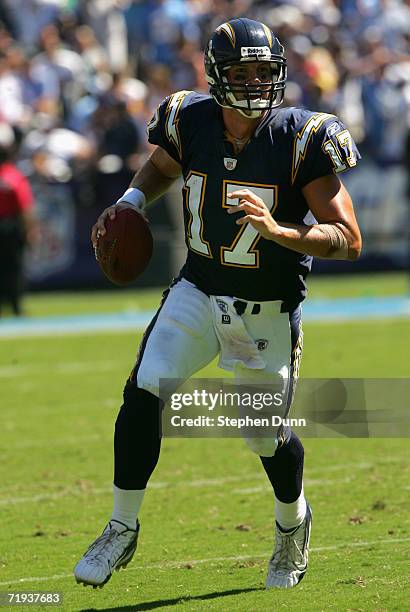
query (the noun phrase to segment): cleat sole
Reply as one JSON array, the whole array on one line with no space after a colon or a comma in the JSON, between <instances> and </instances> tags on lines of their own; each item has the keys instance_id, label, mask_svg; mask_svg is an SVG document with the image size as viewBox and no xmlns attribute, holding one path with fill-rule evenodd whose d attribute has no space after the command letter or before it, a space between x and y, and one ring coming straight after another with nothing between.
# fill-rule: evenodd
<instances>
[{"instance_id":1,"label":"cleat sole","mask_svg":"<svg viewBox=\"0 0 410 612\"><path fill-rule=\"evenodd\" d=\"M99 585L98 585L91 583L85 582L81 580L76 580L77 585L78 584L80 584L84 587L91 587L94 589L101 588L99 589L103 588L108 581L111 576L105 582Z\"/></svg>"}]
</instances>

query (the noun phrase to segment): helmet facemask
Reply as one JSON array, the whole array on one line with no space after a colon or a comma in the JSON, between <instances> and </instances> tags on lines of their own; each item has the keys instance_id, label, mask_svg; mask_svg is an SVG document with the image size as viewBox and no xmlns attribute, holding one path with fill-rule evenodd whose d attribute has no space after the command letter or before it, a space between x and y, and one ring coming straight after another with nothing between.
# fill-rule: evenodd
<instances>
[{"instance_id":1,"label":"helmet facemask","mask_svg":"<svg viewBox=\"0 0 410 612\"><path fill-rule=\"evenodd\" d=\"M242 82L235 83L228 76L228 71L232 66L236 66L239 64L225 65L219 70L222 87L221 105L226 107L235 109L247 118L254 118L258 117L267 110L277 107L282 103L283 99L286 80L286 67L283 62L271 61L263 61L253 60L247 63L269 66L270 75L268 80L258 80L261 82L251 82L255 79L250 79L250 83Z\"/></svg>"},{"instance_id":2,"label":"helmet facemask","mask_svg":"<svg viewBox=\"0 0 410 612\"><path fill-rule=\"evenodd\" d=\"M283 47L270 30L264 24L246 19L238 19L221 25L209 41L205 54L205 70L206 78L210 86L210 92L218 104L223 107L235 109L247 118L259 117L265 112L280 105L283 100L287 76L286 61L283 51ZM227 72L234 66L256 65L261 66L270 66L269 79L266 78L264 71L249 70L249 79L245 70L243 80L228 78Z\"/></svg>"}]
</instances>

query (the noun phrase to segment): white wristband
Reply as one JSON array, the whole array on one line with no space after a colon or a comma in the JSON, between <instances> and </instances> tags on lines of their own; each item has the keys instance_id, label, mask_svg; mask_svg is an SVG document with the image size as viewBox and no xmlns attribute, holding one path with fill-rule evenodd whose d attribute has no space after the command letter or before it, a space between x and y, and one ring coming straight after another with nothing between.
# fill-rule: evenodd
<instances>
[{"instance_id":1,"label":"white wristband","mask_svg":"<svg viewBox=\"0 0 410 612\"><path fill-rule=\"evenodd\" d=\"M143 209L146 203L146 198L144 193L140 189L136 188L130 188L117 200L116 204L122 202L126 202L134 206L138 209Z\"/></svg>"}]
</instances>

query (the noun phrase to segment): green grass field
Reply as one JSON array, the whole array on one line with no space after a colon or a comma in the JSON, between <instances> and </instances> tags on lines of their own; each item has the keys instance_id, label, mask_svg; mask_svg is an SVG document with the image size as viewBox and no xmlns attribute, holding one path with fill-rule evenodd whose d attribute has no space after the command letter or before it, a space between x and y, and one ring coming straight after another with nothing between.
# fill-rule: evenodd
<instances>
[{"instance_id":1,"label":"green grass field","mask_svg":"<svg viewBox=\"0 0 410 612\"><path fill-rule=\"evenodd\" d=\"M305 490L314 512L310 568L305 580L291 591L264 591L265 568L273 547L273 505L271 489L258 460L240 440L164 440L159 466L153 477L141 513L141 536L136 556L126 570L115 574L102 591L78 586L71 575L74 564L107 521L111 508L112 434L124 380L132 366L141 334L129 333L0 339L0 369L2 425L1 474L0 592L25 591L63 592L63 610L169 610L276 611L410 611L409 553L410 541L408 439L305 439ZM306 324L302 376L410 377L410 319L387 320L334 324ZM155 307L158 291L27 296L26 311L36 315L100 312ZM407 288L404 276L345 277L344 281L319 279L312 285L311 297L351 295L404 294ZM221 375L213 362L200 375Z\"/></svg>"},{"instance_id":2,"label":"green grass field","mask_svg":"<svg viewBox=\"0 0 410 612\"><path fill-rule=\"evenodd\" d=\"M110 291L73 293L60 292L34 294L25 299L25 312L31 316L38 316L111 312L121 310L149 309L156 308L159 302L161 292L155 289L142 291L123 289ZM404 295L410 292L410 285L408 275L401 273L392 273L388 274L377 274L328 277L312 276L309 280L309 299L349 297L364 297L384 295Z\"/></svg>"}]
</instances>

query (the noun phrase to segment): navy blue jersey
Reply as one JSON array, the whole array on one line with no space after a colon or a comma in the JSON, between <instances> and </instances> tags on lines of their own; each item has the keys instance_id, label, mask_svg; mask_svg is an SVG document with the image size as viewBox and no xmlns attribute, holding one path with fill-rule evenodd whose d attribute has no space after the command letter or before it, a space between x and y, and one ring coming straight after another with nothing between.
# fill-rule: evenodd
<instances>
[{"instance_id":1,"label":"navy blue jersey","mask_svg":"<svg viewBox=\"0 0 410 612\"><path fill-rule=\"evenodd\" d=\"M238 155L234 155L231 145L226 141L221 109L211 97L182 90L165 99L148 125L149 141L161 147L182 166L184 180L183 195L185 232L188 255L181 274L208 294L229 295L251 300L282 300L295 305L306 296L305 279L311 267L312 257L298 253L265 239L249 224L238 226L235 222L237 215L227 215L226 208L238 202L227 199L226 194L239 188L248 188L262 198L277 222L313 223L308 206L302 192L303 187L319 177L346 170L355 165L359 154L349 132L336 116L294 108L274 109L267 114L246 146Z\"/></svg>"}]
</instances>

